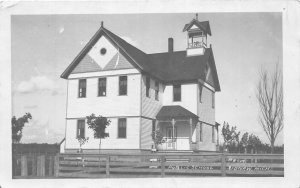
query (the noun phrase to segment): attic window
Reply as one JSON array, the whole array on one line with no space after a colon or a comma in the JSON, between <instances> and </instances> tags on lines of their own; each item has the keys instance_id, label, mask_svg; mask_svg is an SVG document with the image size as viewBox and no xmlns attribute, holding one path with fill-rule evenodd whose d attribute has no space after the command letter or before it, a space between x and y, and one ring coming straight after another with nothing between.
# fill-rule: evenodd
<instances>
[{"instance_id":1,"label":"attic window","mask_svg":"<svg viewBox=\"0 0 300 188\"><path fill-rule=\"evenodd\" d=\"M105 55L107 51L106 48L101 48L100 53L101 55Z\"/></svg>"}]
</instances>

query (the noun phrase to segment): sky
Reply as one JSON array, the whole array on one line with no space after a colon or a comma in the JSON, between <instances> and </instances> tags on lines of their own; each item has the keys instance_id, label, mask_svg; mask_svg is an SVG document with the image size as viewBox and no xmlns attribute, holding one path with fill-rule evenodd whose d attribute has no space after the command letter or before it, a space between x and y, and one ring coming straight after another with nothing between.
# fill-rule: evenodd
<instances>
[{"instance_id":1,"label":"sky","mask_svg":"<svg viewBox=\"0 0 300 188\"><path fill-rule=\"evenodd\" d=\"M60 78L61 74L72 61L99 28L103 20L104 27L121 37L133 45L147 53L153 53L166 52L168 48L167 42L169 37L174 37L174 51L186 50L186 33L182 31L183 27L195 17L195 13L181 13L179 14L120 14L76 15L16 15L12 16L11 30L12 76L12 114L19 117L30 111L33 118L24 128L22 142L52 143L59 142L64 138L66 107L67 80ZM200 21L209 21L212 34L209 40L212 46L221 89L216 95L216 121L222 125L225 120L232 126L236 126L239 131L252 133L260 137L262 141L269 142L258 121L259 107L255 94L260 70L265 69L272 72L278 62L282 68L282 20L281 13L197 13ZM283 144L283 133L281 133L275 144Z\"/></svg>"}]
</instances>

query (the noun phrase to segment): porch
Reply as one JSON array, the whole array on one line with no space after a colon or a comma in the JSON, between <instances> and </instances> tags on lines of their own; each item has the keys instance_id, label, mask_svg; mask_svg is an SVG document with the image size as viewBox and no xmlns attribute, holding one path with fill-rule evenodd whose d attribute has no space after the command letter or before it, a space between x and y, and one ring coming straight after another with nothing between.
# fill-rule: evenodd
<instances>
[{"instance_id":1,"label":"porch","mask_svg":"<svg viewBox=\"0 0 300 188\"><path fill-rule=\"evenodd\" d=\"M159 129L163 136L164 142L159 146L159 150L168 151L168 150L173 151L191 151L197 149L196 137L197 139L197 129L196 129L198 121L198 116L194 114L186 109L178 105L173 106L163 106L157 115L156 118L155 130Z\"/></svg>"}]
</instances>

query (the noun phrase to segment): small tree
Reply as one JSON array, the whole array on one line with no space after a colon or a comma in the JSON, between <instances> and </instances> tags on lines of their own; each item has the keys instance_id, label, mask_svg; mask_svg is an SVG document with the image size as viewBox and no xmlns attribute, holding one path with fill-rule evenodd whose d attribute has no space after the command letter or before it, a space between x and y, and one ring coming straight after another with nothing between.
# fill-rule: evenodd
<instances>
[{"instance_id":1,"label":"small tree","mask_svg":"<svg viewBox=\"0 0 300 188\"><path fill-rule=\"evenodd\" d=\"M247 132L245 133L244 133L242 137L240 143L241 141L241 143L245 149L246 153L247 152L247 148L251 149L252 153L254 150L257 154L257 151L261 149L263 146L263 144L259 138L259 137L253 134L248 135L250 134Z\"/></svg>"},{"instance_id":2,"label":"small tree","mask_svg":"<svg viewBox=\"0 0 300 188\"><path fill-rule=\"evenodd\" d=\"M163 135L159 129L156 130L152 132L152 139L155 145L156 150L157 148L157 146L163 143L164 143Z\"/></svg>"},{"instance_id":3,"label":"small tree","mask_svg":"<svg viewBox=\"0 0 300 188\"><path fill-rule=\"evenodd\" d=\"M236 126L230 128L230 125L228 123L224 122L223 124L222 131L222 135L224 140L224 144L227 149L230 143L230 145L233 145L238 144L239 142L239 136L240 132L237 132L236 129L237 129Z\"/></svg>"},{"instance_id":4,"label":"small tree","mask_svg":"<svg viewBox=\"0 0 300 188\"><path fill-rule=\"evenodd\" d=\"M249 145L254 153L254 150L257 154L257 152L262 145L262 143L258 136L257 136L253 134L252 133L249 137Z\"/></svg>"},{"instance_id":5,"label":"small tree","mask_svg":"<svg viewBox=\"0 0 300 188\"><path fill-rule=\"evenodd\" d=\"M80 148L80 152L82 152L82 146L86 143L88 142L89 138L90 137L85 138L79 137L77 137L78 143L79 141Z\"/></svg>"},{"instance_id":6,"label":"small tree","mask_svg":"<svg viewBox=\"0 0 300 188\"><path fill-rule=\"evenodd\" d=\"M105 131L108 125L109 126L111 121L106 118L99 115L98 117L94 114L90 114L92 115L86 117L87 119L88 128L92 129L94 133L94 138L96 139L100 139L99 146L99 155L100 153L101 143L101 139L107 137L109 137L109 134L105 132Z\"/></svg>"},{"instance_id":7,"label":"small tree","mask_svg":"<svg viewBox=\"0 0 300 188\"><path fill-rule=\"evenodd\" d=\"M247 153L247 149L249 142L249 133L247 132L245 133L244 133L242 137L240 142L243 147L245 151L245 153Z\"/></svg>"},{"instance_id":8,"label":"small tree","mask_svg":"<svg viewBox=\"0 0 300 188\"><path fill-rule=\"evenodd\" d=\"M30 113L26 113L24 116L17 119L14 115L11 120L12 132L12 142L15 143L19 143L22 137L22 131L25 124L26 123L28 123L28 120L31 119L32 119L32 117Z\"/></svg>"}]
</instances>

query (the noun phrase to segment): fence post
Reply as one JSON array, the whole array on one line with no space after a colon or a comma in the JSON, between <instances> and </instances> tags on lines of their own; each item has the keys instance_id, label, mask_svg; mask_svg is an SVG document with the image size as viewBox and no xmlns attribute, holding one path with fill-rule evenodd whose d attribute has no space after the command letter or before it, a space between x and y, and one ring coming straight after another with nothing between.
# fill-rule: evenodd
<instances>
[{"instance_id":1,"label":"fence post","mask_svg":"<svg viewBox=\"0 0 300 188\"><path fill-rule=\"evenodd\" d=\"M110 174L110 157L108 154L106 157L106 177L108 178Z\"/></svg>"},{"instance_id":2,"label":"fence post","mask_svg":"<svg viewBox=\"0 0 300 188\"><path fill-rule=\"evenodd\" d=\"M21 158L21 176L27 176L28 175L27 160L27 156L26 155L22 155Z\"/></svg>"},{"instance_id":3,"label":"fence post","mask_svg":"<svg viewBox=\"0 0 300 188\"><path fill-rule=\"evenodd\" d=\"M37 157L37 176L45 176L45 155L40 155L38 156Z\"/></svg>"},{"instance_id":4,"label":"fence post","mask_svg":"<svg viewBox=\"0 0 300 188\"><path fill-rule=\"evenodd\" d=\"M161 177L164 177L165 175L165 157L163 154L161 157Z\"/></svg>"},{"instance_id":5,"label":"fence post","mask_svg":"<svg viewBox=\"0 0 300 188\"><path fill-rule=\"evenodd\" d=\"M57 154L54 158L54 176L57 177L59 176L59 154Z\"/></svg>"},{"instance_id":6,"label":"fence post","mask_svg":"<svg viewBox=\"0 0 300 188\"><path fill-rule=\"evenodd\" d=\"M49 156L49 163L48 167L49 165L48 169L48 173L47 171L48 175L49 176L55 175L54 174L54 173L52 169L52 168L54 165L54 157L56 156L50 155Z\"/></svg>"},{"instance_id":7,"label":"fence post","mask_svg":"<svg viewBox=\"0 0 300 188\"><path fill-rule=\"evenodd\" d=\"M226 157L224 153L222 153L221 158L221 174L222 176L226 176Z\"/></svg>"},{"instance_id":8,"label":"fence post","mask_svg":"<svg viewBox=\"0 0 300 188\"><path fill-rule=\"evenodd\" d=\"M35 153L31 153L33 154L29 154L31 155L32 163L32 176L37 176L38 160L37 162L38 158L37 160L37 154Z\"/></svg>"}]
</instances>

